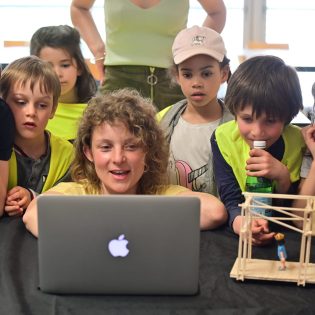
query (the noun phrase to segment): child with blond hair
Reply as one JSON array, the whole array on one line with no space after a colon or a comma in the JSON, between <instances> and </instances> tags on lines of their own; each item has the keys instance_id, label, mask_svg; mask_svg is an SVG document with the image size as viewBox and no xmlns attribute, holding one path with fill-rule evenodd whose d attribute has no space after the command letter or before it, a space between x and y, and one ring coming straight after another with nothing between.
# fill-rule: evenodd
<instances>
[{"instance_id":1,"label":"child with blond hair","mask_svg":"<svg viewBox=\"0 0 315 315\"><path fill-rule=\"evenodd\" d=\"M16 59L3 70L0 80L0 94L12 111L15 122L15 131L13 151L9 163L9 174L8 191L5 206L5 212L11 216L22 214L34 196L50 188L63 179L66 175L73 158L73 147L71 143L56 136L45 130L49 119L53 118L56 110L60 93L60 82L54 70L49 63L33 56Z\"/></svg>"}]
</instances>

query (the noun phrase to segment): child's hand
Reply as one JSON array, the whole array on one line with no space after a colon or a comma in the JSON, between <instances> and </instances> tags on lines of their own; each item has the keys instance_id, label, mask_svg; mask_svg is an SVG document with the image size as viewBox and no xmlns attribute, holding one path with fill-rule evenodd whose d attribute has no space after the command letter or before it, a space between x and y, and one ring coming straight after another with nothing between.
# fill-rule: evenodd
<instances>
[{"instance_id":1,"label":"child's hand","mask_svg":"<svg viewBox=\"0 0 315 315\"><path fill-rule=\"evenodd\" d=\"M313 160L315 157L315 125L310 125L301 129L304 140L309 150L313 157Z\"/></svg>"},{"instance_id":2,"label":"child's hand","mask_svg":"<svg viewBox=\"0 0 315 315\"><path fill-rule=\"evenodd\" d=\"M249 176L254 176L263 177L267 178L276 182L277 190L278 193L286 193L288 190L291 184L289 171L287 167L265 150L259 149L251 149L250 152L250 158L245 162L247 163L246 168L246 174Z\"/></svg>"},{"instance_id":3,"label":"child's hand","mask_svg":"<svg viewBox=\"0 0 315 315\"><path fill-rule=\"evenodd\" d=\"M273 232L269 232L268 221L267 221L263 219L253 219L251 228L252 234L252 241L253 245L260 246L266 245L272 241L275 233ZM235 233L239 235L241 230L241 223L242 217L238 216L234 219L233 224L233 229Z\"/></svg>"},{"instance_id":4,"label":"child's hand","mask_svg":"<svg viewBox=\"0 0 315 315\"><path fill-rule=\"evenodd\" d=\"M4 209L6 213L10 216L19 216L23 215L24 209L26 209L29 204L31 201L31 196L29 190L19 186L16 186L9 191L7 195L5 207Z\"/></svg>"}]
</instances>

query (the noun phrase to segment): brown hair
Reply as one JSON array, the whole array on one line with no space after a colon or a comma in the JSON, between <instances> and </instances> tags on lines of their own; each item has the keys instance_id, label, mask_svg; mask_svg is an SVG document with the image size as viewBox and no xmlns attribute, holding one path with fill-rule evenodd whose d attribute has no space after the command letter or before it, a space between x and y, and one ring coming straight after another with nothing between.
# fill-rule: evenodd
<instances>
[{"instance_id":1,"label":"brown hair","mask_svg":"<svg viewBox=\"0 0 315 315\"><path fill-rule=\"evenodd\" d=\"M268 117L282 121L287 124L298 114L299 110L303 109L302 94L298 76L295 69L285 64L283 60L275 56L256 56L248 59L240 64L231 77L227 89L224 101L226 106L232 114L237 115L238 111L243 109L248 105L252 106L253 114L259 117L265 113Z\"/></svg>"},{"instance_id":2,"label":"brown hair","mask_svg":"<svg viewBox=\"0 0 315 315\"><path fill-rule=\"evenodd\" d=\"M39 56L42 49L46 47L50 47L64 50L73 58L75 59L79 70L81 71L81 75L77 77L76 83L75 85L77 89L78 98L78 102L84 103L94 96L97 90L97 86L95 80L86 63L81 50L80 41L80 34L76 29L68 25L60 25L56 26L47 26L39 28L33 35L30 42L30 54L33 55Z\"/></svg>"},{"instance_id":3,"label":"brown hair","mask_svg":"<svg viewBox=\"0 0 315 315\"><path fill-rule=\"evenodd\" d=\"M72 176L75 181L80 182L87 181L95 190L100 190L101 183L95 171L94 164L87 159L84 153L84 146L91 147L91 141L94 128L104 123L113 124L120 122L124 124L131 134L132 134L141 140L146 155L145 160L145 171L139 182L137 194L155 194L162 188L161 186L167 183L167 172L169 148L163 133L158 124L155 117L156 111L151 101L140 96L137 91L126 88L95 97L90 100L81 120L79 126L76 140L75 141L75 158L72 167Z\"/></svg>"},{"instance_id":4,"label":"brown hair","mask_svg":"<svg viewBox=\"0 0 315 315\"><path fill-rule=\"evenodd\" d=\"M61 89L59 80L52 66L47 62L42 60L35 56L28 56L16 60L9 64L3 71L1 75L0 82L0 94L5 101L11 89L16 83L25 86L29 81L30 87L33 91L35 85L39 82L40 90L53 94L53 110L57 107L58 103L58 99L60 95Z\"/></svg>"}]
</instances>

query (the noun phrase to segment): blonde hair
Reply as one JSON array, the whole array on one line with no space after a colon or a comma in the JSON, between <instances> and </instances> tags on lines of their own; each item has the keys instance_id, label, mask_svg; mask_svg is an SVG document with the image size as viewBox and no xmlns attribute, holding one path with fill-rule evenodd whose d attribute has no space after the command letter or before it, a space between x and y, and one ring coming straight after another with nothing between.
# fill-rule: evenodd
<instances>
[{"instance_id":1,"label":"blonde hair","mask_svg":"<svg viewBox=\"0 0 315 315\"><path fill-rule=\"evenodd\" d=\"M61 93L61 89L59 79L52 66L47 62L42 60L35 56L28 56L16 60L9 64L3 71L1 75L0 82L0 94L5 101L11 89L15 84L21 85L23 87L28 83L30 83L30 87L32 91L38 82L41 90L47 93L52 93L53 97L53 110L57 107L58 103L58 99Z\"/></svg>"},{"instance_id":2,"label":"blonde hair","mask_svg":"<svg viewBox=\"0 0 315 315\"><path fill-rule=\"evenodd\" d=\"M283 240L284 240L285 237L283 233L279 233L275 234L274 238L278 241Z\"/></svg>"},{"instance_id":3,"label":"blonde hair","mask_svg":"<svg viewBox=\"0 0 315 315\"><path fill-rule=\"evenodd\" d=\"M156 111L151 101L140 96L137 91L126 88L95 97L90 100L81 120L79 126L77 136L75 142L75 156L72 168L72 177L75 181L91 185L93 189L100 191L101 183L96 173L94 164L87 159L84 153L84 147L91 147L91 141L94 129L98 126L104 123L113 124L119 122L123 123L131 134L140 139L146 154L145 161L145 171L139 182L137 194L155 194L162 188L161 186L167 183L167 170L169 149L163 132L160 128L155 118Z\"/></svg>"}]
</instances>

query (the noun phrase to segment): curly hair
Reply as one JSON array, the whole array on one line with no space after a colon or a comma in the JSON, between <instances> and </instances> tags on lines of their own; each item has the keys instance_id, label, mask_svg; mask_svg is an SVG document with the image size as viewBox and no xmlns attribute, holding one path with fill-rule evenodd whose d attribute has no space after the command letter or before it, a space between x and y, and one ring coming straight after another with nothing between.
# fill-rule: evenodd
<instances>
[{"instance_id":1,"label":"curly hair","mask_svg":"<svg viewBox=\"0 0 315 315\"><path fill-rule=\"evenodd\" d=\"M86 63L81 50L80 41L80 33L74 28L67 25L60 25L56 26L47 26L39 28L33 35L30 42L30 54L33 55L39 56L42 49L48 47L65 50L71 57L75 59L79 70L81 71L81 75L77 77L76 85L78 96L78 102L85 103L92 97L94 96L97 91L97 86L95 80Z\"/></svg>"},{"instance_id":2,"label":"curly hair","mask_svg":"<svg viewBox=\"0 0 315 315\"><path fill-rule=\"evenodd\" d=\"M72 177L75 181L83 183L87 181L93 188L99 191L101 186L101 182L96 173L94 164L87 159L84 153L84 147L91 147L91 142L94 129L101 124L106 123L112 125L118 122L123 123L131 134L140 139L144 149L145 155L145 170L139 182L137 190L137 194L157 194L163 185L167 184L167 168L168 164L169 148L163 133L158 124L155 117L156 113L154 106L149 99L145 99L135 90L125 88L120 90L114 91L91 99L88 104L81 119L78 130L77 137L75 141L75 156L71 171Z\"/></svg>"}]
</instances>

